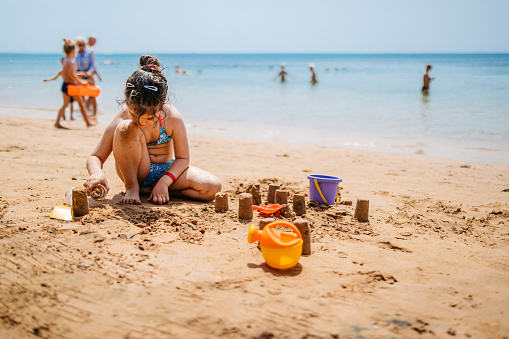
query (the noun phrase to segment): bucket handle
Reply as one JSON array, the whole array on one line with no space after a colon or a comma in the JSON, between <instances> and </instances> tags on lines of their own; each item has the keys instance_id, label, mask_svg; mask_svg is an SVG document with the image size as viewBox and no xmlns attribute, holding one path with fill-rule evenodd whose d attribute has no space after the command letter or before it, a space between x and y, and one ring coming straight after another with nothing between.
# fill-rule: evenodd
<instances>
[{"instance_id":1,"label":"bucket handle","mask_svg":"<svg viewBox=\"0 0 509 339\"><path fill-rule=\"evenodd\" d=\"M314 183L314 184L323 201L324 201L326 205L329 205L328 201L326 199L322 193L321 189L320 188L316 178L313 179Z\"/></svg>"},{"instance_id":2,"label":"bucket handle","mask_svg":"<svg viewBox=\"0 0 509 339\"><path fill-rule=\"evenodd\" d=\"M272 228L278 226L282 226L290 228L292 231L301 237L303 237L302 236L299 230L296 226L291 223L287 221L274 221L265 226L266 227L270 227Z\"/></svg>"}]
</instances>

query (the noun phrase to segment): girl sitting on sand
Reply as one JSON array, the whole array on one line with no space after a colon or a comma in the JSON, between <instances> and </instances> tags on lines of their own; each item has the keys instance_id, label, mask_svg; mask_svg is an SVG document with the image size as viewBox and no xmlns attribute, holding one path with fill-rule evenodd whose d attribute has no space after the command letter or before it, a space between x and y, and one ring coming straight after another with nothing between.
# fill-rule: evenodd
<instances>
[{"instance_id":1,"label":"girl sitting on sand","mask_svg":"<svg viewBox=\"0 0 509 339\"><path fill-rule=\"evenodd\" d=\"M169 190L173 195L206 201L213 200L216 193L221 190L221 182L217 177L201 169L189 165L190 161L188 141L184 122L178 110L168 102L168 83L161 70L161 64L155 56L143 55L139 62L140 67L127 80L121 109L107 127L99 143L87 161L87 168L90 176L84 185L89 195L96 184L101 184L110 190L102 167L112 151L113 153L117 174L124 183L126 190L125 196L121 199L121 203L132 204L141 204L140 189L145 189L151 192L148 199L157 204L169 202Z\"/></svg>"},{"instance_id":2,"label":"girl sitting on sand","mask_svg":"<svg viewBox=\"0 0 509 339\"><path fill-rule=\"evenodd\" d=\"M68 85L74 85L85 84L87 83L77 78L76 69L76 64L74 59L76 55L76 49L74 43L70 40L64 39L64 45L63 49L66 55L62 62L62 71L61 75L64 81L62 86L63 100L63 105L59 111L56 122L55 123L55 127L60 128L64 128L60 123L61 118L64 117L66 108L69 104L71 98L68 94ZM81 112L86 123L87 127L89 127L95 124L89 122L81 96L75 96L71 97L78 103Z\"/></svg>"}]
</instances>

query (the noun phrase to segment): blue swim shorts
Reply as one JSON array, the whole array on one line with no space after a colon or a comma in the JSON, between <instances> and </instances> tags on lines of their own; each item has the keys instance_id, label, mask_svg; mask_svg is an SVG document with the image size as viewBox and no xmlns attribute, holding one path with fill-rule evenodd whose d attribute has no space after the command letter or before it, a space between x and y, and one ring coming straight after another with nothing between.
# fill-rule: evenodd
<instances>
[{"instance_id":1,"label":"blue swim shorts","mask_svg":"<svg viewBox=\"0 0 509 339\"><path fill-rule=\"evenodd\" d=\"M169 162L157 164L158 163L151 163L150 170L149 174L146 180L141 187L145 187L149 186L161 177L169 168L174 160L175 159L173 159L169 161Z\"/></svg>"}]
</instances>

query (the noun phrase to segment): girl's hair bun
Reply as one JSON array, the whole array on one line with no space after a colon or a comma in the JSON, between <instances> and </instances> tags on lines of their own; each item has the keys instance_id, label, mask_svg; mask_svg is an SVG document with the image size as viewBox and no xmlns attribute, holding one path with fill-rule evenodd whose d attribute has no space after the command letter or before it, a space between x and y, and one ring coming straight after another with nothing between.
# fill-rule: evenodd
<instances>
[{"instance_id":1,"label":"girl's hair bun","mask_svg":"<svg viewBox=\"0 0 509 339\"><path fill-rule=\"evenodd\" d=\"M66 54L70 53L75 47L74 43L69 39L67 39L63 38L64 44L64 45L63 49Z\"/></svg>"},{"instance_id":2,"label":"girl's hair bun","mask_svg":"<svg viewBox=\"0 0 509 339\"><path fill-rule=\"evenodd\" d=\"M124 91L124 100L120 101L120 104L126 104L134 117L135 122L141 115L146 113L155 115L154 108L160 109L167 102L168 88L167 80L163 74L161 64L155 56L149 55L142 55L139 60L139 64L140 68L133 73L126 81L126 87Z\"/></svg>"},{"instance_id":3,"label":"girl's hair bun","mask_svg":"<svg viewBox=\"0 0 509 339\"><path fill-rule=\"evenodd\" d=\"M145 70L151 69L155 69L159 70L161 68L161 64L157 58L157 57L150 55L143 55L142 57L141 55L139 62L140 68L141 68Z\"/></svg>"}]
</instances>

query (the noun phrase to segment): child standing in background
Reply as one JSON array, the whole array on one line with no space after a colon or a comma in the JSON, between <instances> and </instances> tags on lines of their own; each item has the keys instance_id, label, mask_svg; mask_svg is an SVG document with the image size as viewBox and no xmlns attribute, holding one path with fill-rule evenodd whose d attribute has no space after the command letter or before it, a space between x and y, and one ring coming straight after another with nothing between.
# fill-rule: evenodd
<instances>
[{"instance_id":1,"label":"child standing in background","mask_svg":"<svg viewBox=\"0 0 509 339\"><path fill-rule=\"evenodd\" d=\"M69 105L70 107L70 120L75 120L73 116L73 106L74 100L71 96ZM47 79L43 79L44 82L53 81L57 79L58 77L62 76L62 70L60 70L53 78ZM63 62L64 58L61 58L61 65ZM63 120L66 120L65 115L64 113Z\"/></svg>"},{"instance_id":2,"label":"child standing in background","mask_svg":"<svg viewBox=\"0 0 509 339\"><path fill-rule=\"evenodd\" d=\"M87 84L86 82L79 79L76 72L76 64L74 59L76 55L76 49L71 40L64 39L64 45L63 49L66 55L62 62L63 67L61 75L64 81L62 86L63 100L63 105L59 111L55 125L58 128L65 128L60 123L61 118L65 115L65 109L69 104L71 98L68 93L68 86L71 85ZM95 123L91 123L88 118L81 96L73 96L72 98L77 102L79 106L87 127L95 125Z\"/></svg>"}]
</instances>

